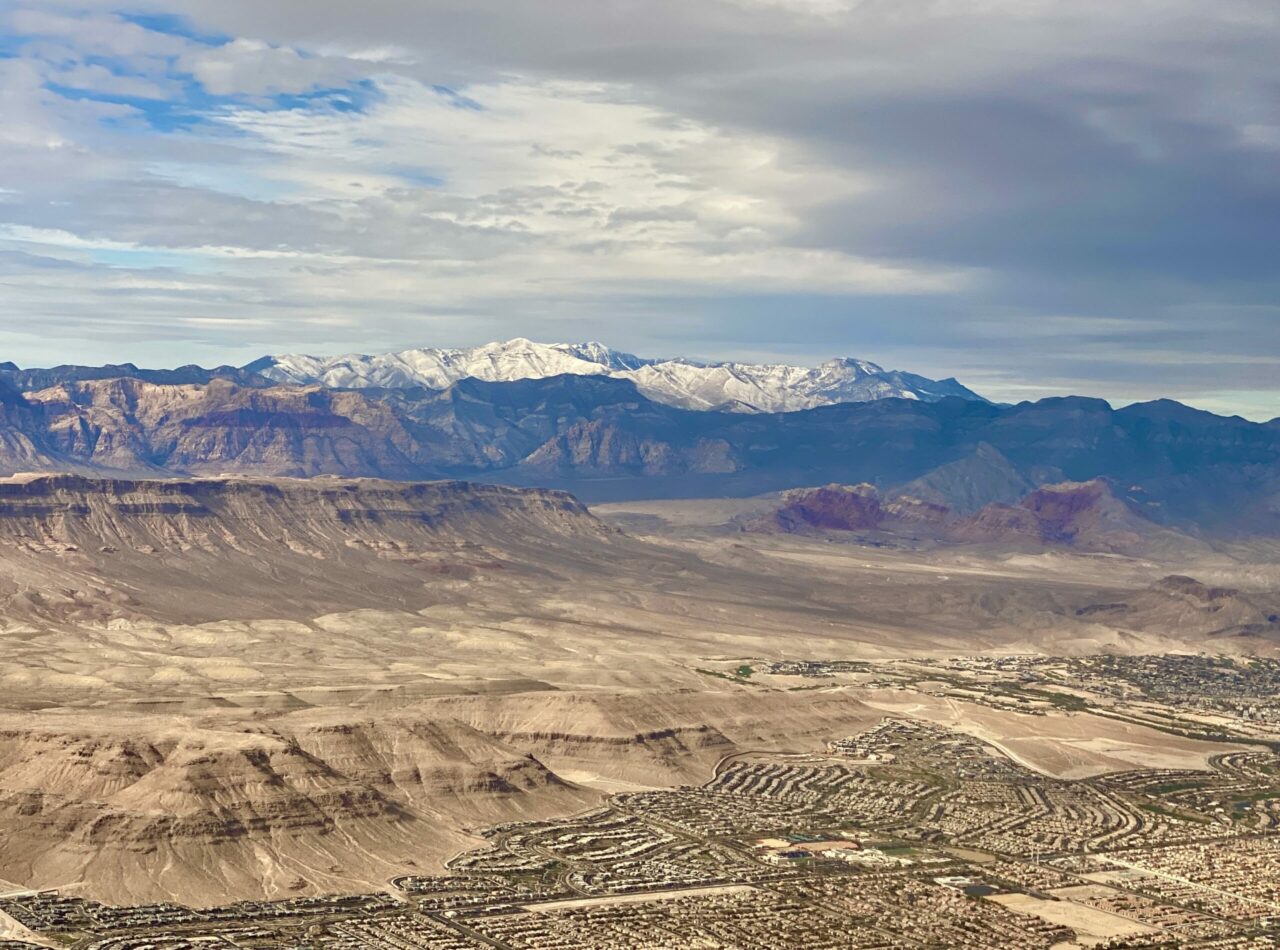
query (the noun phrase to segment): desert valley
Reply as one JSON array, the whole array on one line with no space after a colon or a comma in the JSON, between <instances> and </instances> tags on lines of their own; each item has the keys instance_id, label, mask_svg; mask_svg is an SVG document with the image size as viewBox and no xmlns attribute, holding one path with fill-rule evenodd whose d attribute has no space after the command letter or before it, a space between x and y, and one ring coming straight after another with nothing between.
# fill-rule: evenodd
<instances>
[{"instance_id":1,"label":"desert valley","mask_svg":"<svg viewBox=\"0 0 1280 950\"><path fill-rule=\"evenodd\" d=\"M1280 429L1165 404L1115 411L1095 399L998 407L978 398L881 396L784 413L663 407L622 382L570 375L370 390L227 376L177 380L63 369L7 372L0 509L0 901L14 946L181 947L763 946L770 938L805 946L1270 946L1280 914L1276 890L1198 879L1182 868L1244 852L1257 869L1280 869L1273 829L1280 823L1280 534L1276 500ZM836 480L797 483L798 469Z\"/></svg>"}]
</instances>

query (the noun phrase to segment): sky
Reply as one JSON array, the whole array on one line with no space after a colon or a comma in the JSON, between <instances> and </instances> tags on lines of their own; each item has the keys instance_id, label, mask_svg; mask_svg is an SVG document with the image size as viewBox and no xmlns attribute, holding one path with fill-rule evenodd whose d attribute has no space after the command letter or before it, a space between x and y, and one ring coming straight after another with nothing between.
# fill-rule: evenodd
<instances>
[{"instance_id":1,"label":"sky","mask_svg":"<svg viewBox=\"0 0 1280 950\"><path fill-rule=\"evenodd\" d=\"M136 0L0 0L0 357L26 366L131 361L144 365L244 363L267 352L334 354L473 344L519 336L548 342L593 339L643 355L808 363L846 354L936 377L953 376L998 401L1080 392L1122 402L1165 396L1261 420L1280 416L1280 12L1275 0L868 0Z\"/></svg>"}]
</instances>

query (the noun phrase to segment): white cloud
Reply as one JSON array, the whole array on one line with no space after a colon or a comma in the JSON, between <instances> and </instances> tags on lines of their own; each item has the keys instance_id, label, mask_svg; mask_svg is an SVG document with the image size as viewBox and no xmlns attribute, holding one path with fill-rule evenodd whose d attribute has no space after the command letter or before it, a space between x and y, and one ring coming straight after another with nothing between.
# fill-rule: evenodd
<instances>
[{"instance_id":1,"label":"white cloud","mask_svg":"<svg viewBox=\"0 0 1280 950\"><path fill-rule=\"evenodd\" d=\"M320 84L338 84L348 81L360 72L357 68L341 59L307 56L288 46L275 46L256 40L239 38L215 47L199 47L186 51L179 64L187 70L213 95L226 96L241 94L255 95L305 92Z\"/></svg>"},{"instance_id":2,"label":"white cloud","mask_svg":"<svg viewBox=\"0 0 1280 950\"><path fill-rule=\"evenodd\" d=\"M27 5L11 11L7 18L8 28L16 34L38 37L52 37L66 41L81 53L134 58L181 54L188 44L181 38L146 29L115 14L69 14Z\"/></svg>"},{"instance_id":3,"label":"white cloud","mask_svg":"<svg viewBox=\"0 0 1280 950\"><path fill-rule=\"evenodd\" d=\"M172 98L178 91L176 83L135 76L117 74L98 64L75 62L63 66L51 68L45 75L47 81L69 89L90 91L98 95L145 99L164 100Z\"/></svg>"}]
</instances>

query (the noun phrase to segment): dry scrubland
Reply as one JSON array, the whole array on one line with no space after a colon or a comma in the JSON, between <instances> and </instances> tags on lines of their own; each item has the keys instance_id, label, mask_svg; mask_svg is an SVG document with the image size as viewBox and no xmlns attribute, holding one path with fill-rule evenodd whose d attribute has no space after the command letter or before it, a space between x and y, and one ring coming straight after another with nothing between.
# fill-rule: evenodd
<instances>
[{"instance_id":1,"label":"dry scrubland","mask_svg":"<svg viewBox=\"0 0 1280 950\"><path fill-rule=\"evenodd\" d=\"M624 788L701 783L723 757L748 750L809 751L893 714L944 724L979 735L1030 767L1066 777L1139 767L1195 768L1226 747L1075 712L1037 716L980 706L913 687L876 688L852 681L814 690L726 675L735 663L801 658L882 659L984 652L1120 653L1273 651L1255 622L1277 573L1267 551L1197 553L1195 563L961 545L924 550L738 531L731 521L760 502L613 505L590 513L567 494L448 483L408 486L376 481L203 479L171 482L94 481L59 475L0 484L0 878L116 901L179 899L193 903L373 888L475 845L479 827L581 810ZM1173 573L1240 588L1229 596L1159 583Z\"/></svg>"}]
</instances>

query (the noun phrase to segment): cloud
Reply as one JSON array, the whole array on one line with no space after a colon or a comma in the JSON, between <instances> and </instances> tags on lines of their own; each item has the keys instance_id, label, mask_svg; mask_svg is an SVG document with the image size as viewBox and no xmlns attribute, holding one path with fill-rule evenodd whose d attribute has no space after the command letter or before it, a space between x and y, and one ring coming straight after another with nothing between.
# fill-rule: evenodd
<instances>
[{"instance_id":1,"label":"cloud","mask_svg":"<svg viewBox=\"0 0 1280 950\"><path fill-rule=\"evenodd\" d=\"M171 98L176 92L172 84L160 82L138 76L122 75L100 65L82 62L74 62L48 71L45 75L46 82L65 89L91 91L99 96L123 99L147 99L162 100Z\"/></svg>"},{"instance_id":2,"label":"cloud","mask_svg":"<svg viewBox=\"0 0 1280 950\"><path fill-rule=\"evenodd\" d=\"M6 29L21 37L62 41L79 54L132 58L174 55L184 50L185 40L168 34L147 29L115 13L68 13L28 6L13 9L6 18Z\"/></svg>"},{"instance_id":3,"label":"cloud","mask_svg":"<svg viewBox=\"0 0 1280 950\"><path fill-rule=\"evenodd\" d=\"M17 314L63 313L58 331L93 352L116 346L92 317L124 297L172 343L176 361L205 358L199 347L313 349L475 342L489 335L596 336L638 349L809 358L845 351L923 371L964 374L1008 394L1076 388L1122 398L1163 393L1259 406L1280 386L1248 360L1280 360L1280 177L1278 8L1266 0L1082 0L1069 4L1037 0L714 0L623 5L564 0L518 5L501 0L373 0L356 6L331 1L137 0L126 17L112 2L47 1L9 14L17 55L0 62L0 95L8 123L0 129L0 220L13 261L72 260L85 279L35 291L33 280L4 286Z\"/></svg>"},{"instance_id":4,"label":"cloud","mask_svg":"<svg viewBox=\"0 0 1280 950\"><path fill-rule=\"evenodd\" d=\"M323 84L334 85L349 82L365 71L355 63L347 63L340 59L318 56L308 56L289 46L275 46L253 39L238 38L219 46L188 50L178 63L184 69L213 96L230 96L239 94L256 95L305 92Z\"/></svg>"}]
</instances>

